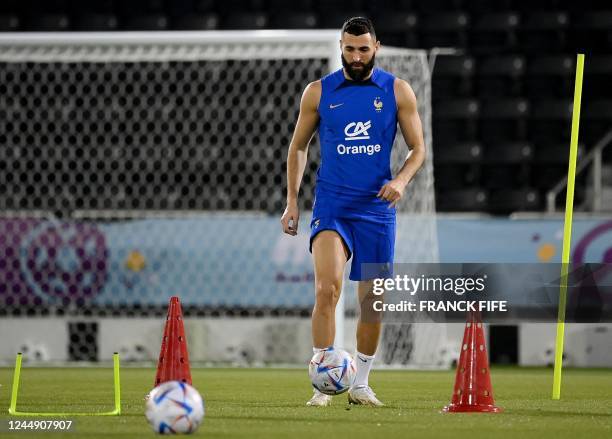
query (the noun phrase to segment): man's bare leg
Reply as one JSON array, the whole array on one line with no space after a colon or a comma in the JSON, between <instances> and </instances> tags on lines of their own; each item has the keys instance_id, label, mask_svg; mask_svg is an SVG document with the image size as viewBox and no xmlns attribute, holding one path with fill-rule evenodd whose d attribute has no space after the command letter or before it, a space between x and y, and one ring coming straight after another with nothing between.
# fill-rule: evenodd
<instances>
[{"instance_id":1,"label":"man's bare leg","mask_svg":"<svg viewBox=\"0 0 612 439\"><path fill-rule=\"evenodd\" d=\"M312 331L313 347L323 349L333 345L335 334L335 308L340 296L345 265L349 255L342 238L335 231L325 230L315 236L312 247L315 275L315 303L312 314Z\"/></svg>"},{"instance_id":2,"label":"man's bare leg","mask_svg":"<svg viewBox=\"0 0 612 439\"><path fill-rule=\"evenodd\" d=\"M377 296L372 293L373 281L360 281L358 284L358 295L360 306L360 315L357 326L357 350L361 353L370 356L375 355L378 346L381 329L381 313L374 311L373 305L374 301L382 299L382 296Z\"/></svg>"},{"instance_id":3,"label":"man's bare leg","mask_svg":"<svg viewBox=\"0 0 612 439\"><path fill-rule=\"evenodd\" d=\"M315 272L315 304L312 315L312 328L313 352L333 346L335 335L335 309L341 293L344 268L349 255L342 239L335 231L325 230L316 235L313 242L312 250ZM328 406L331 402L332 397L315 390L311 399L306 403L310 406Z\"/></svg>"}]
</instances>

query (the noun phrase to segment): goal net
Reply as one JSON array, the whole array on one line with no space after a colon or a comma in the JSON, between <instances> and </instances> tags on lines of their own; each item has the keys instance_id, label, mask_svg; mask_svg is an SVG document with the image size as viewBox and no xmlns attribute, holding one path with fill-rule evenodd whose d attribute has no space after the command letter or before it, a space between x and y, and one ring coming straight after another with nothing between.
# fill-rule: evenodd
<instances>
[{"instance_id":1,"label":"goal net","mask_svg":"<svg viewBox=\"0 0 612 439\"><path fill-rule=\"evenodd\" d=\"M233 362L302 362L309 345L308 317L313 303L313 274L307 243L315 174L320 155L317 140L313 142L300 196L301 232L297 238L282 235L278 221L284 205L285 160L304 85L341 66L337 31L251 31L243 32L8 34L0 35L0 171L4 177L0 183L0 329L21 327L14 344L0 348L0 359L11 358L17 350L28 350L39 359L94 360L107 358L118 348L128 357L143 360L156 358L162 319L169 296L180 296L187 319L192 358ZM425 52L385 47L377 58L378 65L409 81L417 95L429 160L413 182L399 208L396 255L399 262L437 262L431 139L431 81ZM428 364L436 361L418 353L418 325L385 331L383 346L385 363ZM406 147L398 134L393 159L395 169L404 162ZM353 291L347 291L347 325L357 309ZM423 347L432 340L431 330L421 336Z\"/></svg>"}]
</instances>

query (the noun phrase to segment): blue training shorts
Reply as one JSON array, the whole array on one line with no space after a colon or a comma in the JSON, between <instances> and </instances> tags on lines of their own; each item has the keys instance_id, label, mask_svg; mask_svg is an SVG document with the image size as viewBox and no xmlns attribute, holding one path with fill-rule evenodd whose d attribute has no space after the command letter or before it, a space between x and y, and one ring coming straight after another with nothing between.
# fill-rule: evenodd
<instances>
[{"instance_id":1,"label":"blue training shorts","mask_svg":"<svg viewBox=\"0 0 612 439\"><path fill-rule=\"evenodd\" d=\"M376 278L388 278L392 276L392 270L394 254L395 234L395 221L381 221L359 218L338 218L330 216L317 217L314 213L311 223L310 251L312 252L312 244L316 235L323 230L333 230L340 235L349 251L349 259L352 255L351 269L349 279L355 281L369 280ZM365 266L361 264L370 264Z\"/></svg>"}]
</instances>

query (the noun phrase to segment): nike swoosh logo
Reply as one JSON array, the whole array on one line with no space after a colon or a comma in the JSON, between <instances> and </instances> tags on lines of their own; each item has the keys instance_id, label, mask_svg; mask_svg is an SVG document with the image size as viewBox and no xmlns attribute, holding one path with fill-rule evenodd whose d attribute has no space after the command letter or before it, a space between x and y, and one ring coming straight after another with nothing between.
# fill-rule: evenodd
<instances>
[{"instance_id":1,"label":"nike swoosh logo","mask_svg":"<svg viewBox=\"0 0 612 439\"><path fill-rule=\"evenodd\" d=\"M331 104L330 104L329 108L332 109L339 107L345 104L343 103L339 103L341 104L335 104L337 105Z\"/></svg>"},{"instance_id":2,"label":"nike swoosh logo","mask_svg":"<svg viewBox=\"0 0 612 439\"><path fill-rule=\"evenodd\" d=\"M362 358L359 356L356 357L358 358L363 362L367 362L367 360Z\"/></svg>"}]
</instances>

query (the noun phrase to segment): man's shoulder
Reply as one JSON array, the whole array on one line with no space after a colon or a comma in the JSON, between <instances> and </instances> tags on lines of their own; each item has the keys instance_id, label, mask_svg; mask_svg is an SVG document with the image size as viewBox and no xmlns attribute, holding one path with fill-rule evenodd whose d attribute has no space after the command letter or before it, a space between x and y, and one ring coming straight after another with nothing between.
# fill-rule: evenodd
<instances>
[{"instance_id":1,"label":"man's shoulder","mask_svg":"<svg viewBox=\"0 0 612 439\"><path fill-rule=\"evenodd\" d=\"M414 92L412 88L409 83L405 80L396 77L393 84L394 92L398 106L398 107L402 107L407 106L411 108L416 106L416 97Z\"/></svg>"},{"instance_id":2,"label":"man's shoulder","mask_svg":"<svg viewBox=\"0 0 612 439\"><path fill-rule=\"evenodd\" d=\"M402 90L412 90L412 88L410 84L407 80L401 78L395 77L394 80L393 85L396 91L399 89Z\"/></svg>"},{"instance_id":3,"label":"man's shoulder","mask_svg":"<svg viewBox=\"0 0 612 439\"><path fill-rule=\"evenodd\" d=\"M320 79L321 87L327 90L332 90L341 84L345 80L342 68L337 70L329 73L324 76Z\"/></svg>"},{"instance_id":4,"label":"man's shoulder","mask_svg":"<svg viewBox=\"0 0 612 439\"><path fill-rule=\"evenodd\" d=\"M399 88L411 88L409 82L406 80L398 77L394 77L393 85L396 90Z\"/></svg>"},{"instance_id":5,"label":"man's shoulder","mask_svg":"<svg viewBox=\"0 0 612 439\"><path fill-rule=\"evenodd\" d=\"M304 93L305 96L320 97L322 88L322 84L321 80L316 80L307 84L305 88Z\"/></svg>"},{"instance_id":6,"label":"man's shoulder","mask_svg":"<svg viewBox=\"0 0 612 439\"><path fill-rule=\"evenodd\" d=\"M322 83L321 79L310 82L310 83L307 84L305 90L315 90L313 91L319 90L321 89Z\"/></svg>"},{"instance_id":7,"label":"man's shoulder","mask_svg":"<svg viewBox=\"0 0 612 439\"><path fill-rule=\"evenodd\" d=\"M321 97L322 89L320 79L312 82L308 83L304 90L302 97L302 109L308 109L317 110Z\"/></svg>"}]
</instances>

